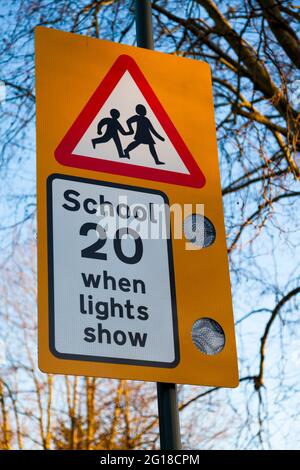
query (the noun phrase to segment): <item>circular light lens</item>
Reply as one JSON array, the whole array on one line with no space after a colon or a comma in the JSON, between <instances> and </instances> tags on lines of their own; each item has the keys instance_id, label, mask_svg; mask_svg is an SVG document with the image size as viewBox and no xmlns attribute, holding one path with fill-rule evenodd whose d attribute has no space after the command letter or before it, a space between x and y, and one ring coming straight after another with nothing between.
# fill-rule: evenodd
<instances>
[{"instance_id":1,"label":"circular light lens","mask_svg":"<svg viewBox=\"0 0 300 470\"><path fill-rule=\"evenodd\" d=\"M215 355L219 353L223 350L225 343L225 335L223 330L219 323L214 320L210 318L201 318L196 321L193 325L192 330L192 339L195 346L203 353L207 355Z\"/></svg>"},{"instance_id":2,"label":"circular light lens","mask_svg":"<svg viewBox=\"0 0 300 470\"><path fill-rule=\"evenodd\" d=\"M189 242L194 244L202 248L205 248L209 246L215 241L216 235L216 231L214 226L210 220L206 217L202 215L198 214L190 214L184 221L184 234L186 238Z\"/></svg>"}]
</instances>

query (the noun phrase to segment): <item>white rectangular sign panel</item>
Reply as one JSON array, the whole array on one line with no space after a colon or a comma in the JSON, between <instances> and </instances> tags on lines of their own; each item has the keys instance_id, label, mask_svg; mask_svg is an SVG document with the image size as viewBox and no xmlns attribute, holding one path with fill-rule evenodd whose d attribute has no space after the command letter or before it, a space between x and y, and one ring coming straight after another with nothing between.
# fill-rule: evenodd
<instances>
[{"instance_id":1,"label":"white rectangular sign panel","mask_svg":"<svg viewBox=\"0 0 300 470\"><path fill-rule=\"evenodd\" d=\"M59 358L68 359L163 367L175 367L179 360L178 332L171 238L167 236L169 228L168 202L164 193L159 191L55 174L48 177L48 252L49 286L50 344L52 353Z\"/></svg>"}]
</instances>

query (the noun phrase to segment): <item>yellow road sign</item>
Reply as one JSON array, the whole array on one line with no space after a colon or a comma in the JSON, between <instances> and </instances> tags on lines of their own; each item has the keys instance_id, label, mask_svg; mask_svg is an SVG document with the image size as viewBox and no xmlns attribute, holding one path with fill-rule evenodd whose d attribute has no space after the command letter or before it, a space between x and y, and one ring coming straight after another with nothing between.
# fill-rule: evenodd
<instances>
[{"instance_id":1,"label":"yellow road sign","mask_svg":"<svg viewBox=\"0 0 300 470\"><path fill-rule=\"evenodd\" d=\"M238 377L233 318L214 119L210 69L206 63L39 27L36 31L37 149L38 201L38 263L39 365L44 372L231 387L237 385Z\"/></svg>"}]
</instances>

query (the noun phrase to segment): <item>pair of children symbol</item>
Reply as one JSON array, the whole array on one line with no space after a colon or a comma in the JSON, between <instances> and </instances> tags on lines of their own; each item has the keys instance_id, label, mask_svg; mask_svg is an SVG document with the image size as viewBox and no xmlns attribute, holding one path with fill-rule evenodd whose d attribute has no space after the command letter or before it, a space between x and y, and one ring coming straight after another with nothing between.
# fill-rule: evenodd
<instances>
[{"instance_id":1,"label":"pair of children symbol","mask_svg":"<svg viewBox=\"0 0 300 470\"><path fill-rule=\"evenodd\" d=\"M119 121L120 113L117 109L111 109L110 113L111 117L101 119L98 124L97 131L100 136L91 140L94 150L96 145L113 140L118 152L119 158L125 158L130 159L129 153L137 147L142 144L148 145L151 154L154 160L156 165L161 165L166 164L159 160L155 147L156 143L153 136L162 141L165 140L154 128L150 120L146 117L147 111L145 106L141 104L138 104L135 109L137 114L127 120L128 131L124 130ZM134 140L123 150L120 138L119 133L125 136L136 134L133 138ZM106 125L106 129L104 135L102 135L102 130ZM136 130L133 129L133 124L136 124Z\"/></svg>"}]
</instances>

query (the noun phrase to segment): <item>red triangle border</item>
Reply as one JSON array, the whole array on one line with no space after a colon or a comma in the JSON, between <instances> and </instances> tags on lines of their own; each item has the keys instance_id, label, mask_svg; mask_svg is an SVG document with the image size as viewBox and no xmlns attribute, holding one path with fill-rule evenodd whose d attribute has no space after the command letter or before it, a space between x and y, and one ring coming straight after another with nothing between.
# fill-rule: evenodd
<instances>
[{"instance_id":1,"label":"red triangle border","mask_svg":"<svg viewBox=\"0 0 300 470\"><path fill-rule=\"evenodd\" d=\"M54 154L57 161L63 165L131 177L185 186L201 188L205 185L205 177L195 161L192 155L146 79L133 58L127 55L120 55L99 85L94 93L56 149ZM152 110L189 172L189 174L185 174L164 170L119 162L115 162L103 159L96 159L91 157L72 154L72 152L106 101L125 72L128 71L141 91Z\"/></svg>"}]
</instances>

